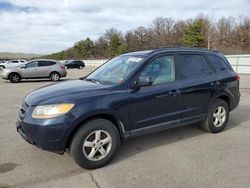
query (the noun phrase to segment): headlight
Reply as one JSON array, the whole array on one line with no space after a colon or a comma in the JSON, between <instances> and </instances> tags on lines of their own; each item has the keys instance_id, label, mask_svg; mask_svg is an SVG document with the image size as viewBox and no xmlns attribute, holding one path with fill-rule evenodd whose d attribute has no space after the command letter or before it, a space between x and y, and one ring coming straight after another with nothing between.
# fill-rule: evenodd
<instances>
[{"instance_id":1,"label":"headlight","mask_svg":"<svg viewBox=\"0 0 250 188\"><path fill-rule=\"evenodd\" d=\"M32 118L37 119L43 119L54 118L62 115L70 111L74 106L75 105L70 103L67 103L63 104L59 104L47 105L43 105L35 107L35 108L32 114Z\"/></svg>"}]
</instances>

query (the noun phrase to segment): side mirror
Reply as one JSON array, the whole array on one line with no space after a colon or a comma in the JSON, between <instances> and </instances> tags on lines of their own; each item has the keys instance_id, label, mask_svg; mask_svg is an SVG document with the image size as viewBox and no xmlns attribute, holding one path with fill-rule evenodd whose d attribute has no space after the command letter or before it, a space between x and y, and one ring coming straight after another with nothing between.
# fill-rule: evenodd
<instances>
[{"instance_id":1,"label":"side mirror","mask_svg":"<svg viewBox=\"0 0 250 188\"><path fill-rule=\"evenodd\" d=\"M151 86L153 84L153 80L152 77L146 76L147 77L143 76L141 77L139 77L140 86Z\"/></svg>"},{"instance_id":2,"label":"side mirror","mask_svg":"<svg viewBox=\"0 0 250 188\"><path fill-rule=\"evenodd\" d=\"M131 89L135 90L139 90L141 86L142 87L147 86L151 86L153 83L152 77L150 77L146 76L148 77L142 76L140 77L133 82L131 86Z\"/></svg>"}]
</instances>

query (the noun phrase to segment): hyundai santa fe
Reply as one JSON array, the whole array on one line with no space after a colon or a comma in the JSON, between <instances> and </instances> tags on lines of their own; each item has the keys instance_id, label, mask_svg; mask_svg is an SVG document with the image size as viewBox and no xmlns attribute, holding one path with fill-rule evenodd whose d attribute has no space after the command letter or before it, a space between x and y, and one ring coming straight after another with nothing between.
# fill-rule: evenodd
<instances>
[{"instance_id":1,"label":"hyundai santa fe","mask_svg":"<svg viewBox=\"0 0 250 188\"><path fill-rule=\"evenodd\" d=\"M18 113L17 130L26 141L42 149L62 154L65 150L69 151L76 163L81 167L91 169L102 167L111 160L118 148L120 140L177 127L199 122L206 131L213 133L218 133L226 127L229 117L229 113L238 106L240 98L239 85L239 77L234 71L226 59L220 52L201 49L177 48L163 48L154 50L133 52L121 55L110 60L87 76L76 80L67 81L41 88L28 94L24 99Z\"/></svg>"}]
</instances>

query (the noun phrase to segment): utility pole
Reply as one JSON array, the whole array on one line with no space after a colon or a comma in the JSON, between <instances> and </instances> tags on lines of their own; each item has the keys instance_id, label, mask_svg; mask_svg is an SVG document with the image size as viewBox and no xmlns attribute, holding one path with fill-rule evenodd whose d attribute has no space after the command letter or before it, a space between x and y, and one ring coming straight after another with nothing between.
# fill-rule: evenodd
<instances>
[{"instance_id":1,"label":"utility pole","mask_svg":"<svg viewBox=\"0 0 250 188\"><path fill-rule=\"evenodd\" d=\"M208 30L208 38L207 49L210 50L211 42L211 31L213 24L214 9L213 7L211 16L210 20L210 24Z\"/></svg>"}]
</instances>

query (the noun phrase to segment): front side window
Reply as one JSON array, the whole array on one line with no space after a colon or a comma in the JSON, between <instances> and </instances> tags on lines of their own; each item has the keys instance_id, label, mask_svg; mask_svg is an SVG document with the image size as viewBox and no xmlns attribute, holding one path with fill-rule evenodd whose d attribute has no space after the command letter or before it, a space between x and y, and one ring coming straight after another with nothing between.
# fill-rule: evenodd
<instances>
[{"instance_id":1,"label":"front side window","mask_svg":"<svg viewBox=\"0 0 250 188\"><path fill-rule=\"evenodd\" d=\"M182 54L177 56L177 60L176 65L178 68L178 78L181 79L186 79L201 78L207 75L211 74L212 71L208 63L205 58L201 55L195 54L194 55L188 54Z\"/></svg>"},{"instance_id":2,"label":"front side window","mask_svg":"<svg viewBox=\"0 0 250 188\"><path fill-rule=\"evenodd\" d=\"M150 78L148 79L152 80L152 85L155 85L162 84L174 81L175 79L174 60L173 56L164 56L157 58L154 60L148 65L146 67L142 72L139 77L140 80L144 80L146 78Z\"/></svg>"},{"instance_id":3,"label":"front side window","mask_svg":"<svg viewBox=\"0 0 250 188\"><path fill-rule=\"evenodd\" d=\"M38 62L36 61L32 61L34 62L30 62L25 65L26 68L30 68L37 67L38 66Z\"/></svg>"},{"instance_id":4,"label":"front side window","mask_svg":"<svg viewBox=\"0 0 250 188\"><path fill-rule=\"evenodd\" d=\"M112 59L103 65L87 77L87 80L95 80L105 84L109 84L112 85L117 84L122 82L127 78L141 65L143 61L143 57L133 56L119 56Z\"/></svg>"}]
</instances>

